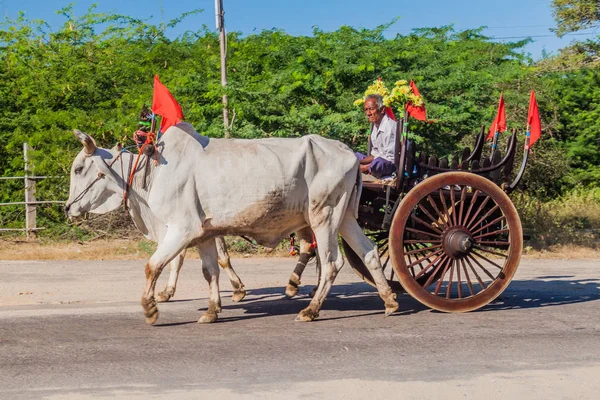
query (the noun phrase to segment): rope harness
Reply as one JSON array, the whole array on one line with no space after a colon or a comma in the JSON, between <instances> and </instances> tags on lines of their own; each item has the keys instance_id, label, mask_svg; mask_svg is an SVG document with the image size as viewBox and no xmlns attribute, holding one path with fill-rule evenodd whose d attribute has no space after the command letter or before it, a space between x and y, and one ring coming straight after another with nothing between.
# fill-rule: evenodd
<instances>
[{"instance_id":1,"label":"rope harness","mask_svg":"<svg viewBox=\"0 0 600 400\"><path fill-rule=\"evenodd\" d=\"M68 206L69 206L81 200L84 196L92 187L97 182L105 177L105 175L103 172L99 171L97 176L87 187L82 190ZM112 166L117 160L121 159L121 170L122 168L122 155L124 151L123 149L109 164L103 159L102 160L107 166L110 170ZM126 182L124 190L126 194L128 190L128 186L123 174L122 172L122 178Z\"/></svg>"}]
</instances>

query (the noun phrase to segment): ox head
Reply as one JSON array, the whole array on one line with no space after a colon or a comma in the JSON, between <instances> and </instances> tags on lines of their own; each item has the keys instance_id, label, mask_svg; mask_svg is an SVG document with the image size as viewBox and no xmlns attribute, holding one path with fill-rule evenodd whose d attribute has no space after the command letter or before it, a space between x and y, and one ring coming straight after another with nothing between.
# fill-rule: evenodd
<instances>
[{"instance_id":1,"label":"ox head","mask_svg":"<svg viewBox=\"0 0 600 400\"><path fill-rule=\"evenodd\" d=\"M122 202L124 182L120 175L108 166L120 155L117 149L110 150L97 147L95 142L91 136L78 130L74 130L74 134L83 145L83 149L76 157L71 167L69 197L65 205L65 211L68 217L75 217L87 212L101 214L109 212L118 208Z\"/></svg>"}]
</instances>

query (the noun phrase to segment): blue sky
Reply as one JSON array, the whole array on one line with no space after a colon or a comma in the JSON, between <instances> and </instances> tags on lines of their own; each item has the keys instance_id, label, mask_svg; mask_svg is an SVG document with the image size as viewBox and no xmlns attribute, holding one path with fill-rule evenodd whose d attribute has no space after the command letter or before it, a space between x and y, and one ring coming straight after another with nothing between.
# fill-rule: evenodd
<instances>
[{"instance_id":1,"label":"blue sky","mask_svg":"<svg viewBox=\"0 0 600 400\"><path fill-rule=\"evenodd\" d=\"M549 0L455 0L403 1L381 0L369 2L364 0L223 0L227 31L239 31L246 35L263 29L280 28L293 35L310 35L314 25L325 31L337 30L342 25L369 28L388 23L397 15L401 18L386 32L391 37L398 33L407 34L414 28L431 27L453 24L457 30L489 26L483 33L502 41L514 41L531 35L534 41L524 49L535 59L540 58L544 50L552 53L569 44L572 40L594 38L594 34L572 35L560 39L548 30L555 25ZM211 29L215 28L214 0L96 0L99 12L113 11L117 13L147 19L151 22L169 21L184 12L199 8L205 9L204 13L187 18L172 35L177 35L181 30L194 29L205 24ZM0 0L0 10L3 16L14 18L19 11L24 11L29 19L42 19L53 25L63 23L63 18L56 15L57 10L71 3L75 3L75 10L80 16L93 4L94 0Z\"/></svg>"}]
</instances>

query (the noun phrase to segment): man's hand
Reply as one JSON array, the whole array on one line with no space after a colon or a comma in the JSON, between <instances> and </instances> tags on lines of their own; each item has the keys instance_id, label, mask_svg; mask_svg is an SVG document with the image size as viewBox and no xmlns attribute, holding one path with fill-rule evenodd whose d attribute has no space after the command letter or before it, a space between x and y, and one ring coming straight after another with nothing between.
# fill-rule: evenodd
<instances>
[{"instance_id":1,"label":"man's hand","mask_svg":"<svg viewBox=\"0 0 600 400\"><path fill-rule=\"evenodd\" d=\"M369 172L370 164L361 164L360 167L361 172L365 174L368 174Z\"/></svg>"}]
</instances>

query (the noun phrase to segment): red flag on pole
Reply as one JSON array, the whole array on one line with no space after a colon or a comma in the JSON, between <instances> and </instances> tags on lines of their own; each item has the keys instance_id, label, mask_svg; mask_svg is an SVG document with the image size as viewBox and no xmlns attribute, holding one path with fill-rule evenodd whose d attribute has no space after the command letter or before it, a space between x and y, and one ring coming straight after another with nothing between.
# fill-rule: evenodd
<instances>
[{"instance_id":1,"label":"red flag on pole","mask_svg":"<svg viewBox=\"0 0 600 400\"><path fill-rule=\"evenodd\" d=\"M496 116L491 125L486 140L492 139L496 132L502 132L506 130L506 124L505 105L502 93L501 92L498 109Z\"/></svg>"},{"instance_id":2,"label":"red flag on pole","mask_svg":"<svg viewBox=\"0 0 600 400\"><path fill-rule=\"evenodd\" d=\"M396 121L396 119L394 113L392 109L392 107L386 107L385 112L388 117L393 120Z\"/></svg>"},{"instance_id":3,"label":"red flag on pole","mask_svg":"<svg viewBox=\"0 0 600 400\"><path fill-rule=\"evenodd\" d=\"M530 96L530 100L528 114L527 124L528 128L527 131L530 137L529 146L530 148L541 136L541 122L537 103L534 91L532 89Z\"/></svg>"},{"instance_id":4,"label":"red flag on pole","mask_svg":"<svg viewBox=\"0 0 600 400\"><path fill-rule=\"evenodd\" d=\"M160 130L163 134L170 126L174 125L183 120L183 115L181 107L167 88L160 81L158 75L155 75L154 80L154 85L153 102L151 108L154 114L162 116Z\"/></svg>"},{"instance_id":5,"label":"red flag on pole","mask_svg":"<svg viewBox=\"0 0 600 400\"><path fill-rule=\"evenodd\" d=\"M409 101L405 107L409 117L412 117L418 120L425 121L427 120L426 116L426 112L424 103L420 106L415 106ZM420 94L413 80L411 78L410 82L410 86L412 90L415 95L420 96Z\"/></svg>"}]
</instances>

